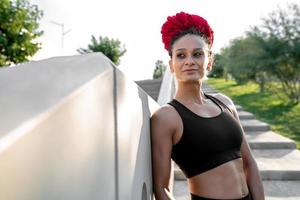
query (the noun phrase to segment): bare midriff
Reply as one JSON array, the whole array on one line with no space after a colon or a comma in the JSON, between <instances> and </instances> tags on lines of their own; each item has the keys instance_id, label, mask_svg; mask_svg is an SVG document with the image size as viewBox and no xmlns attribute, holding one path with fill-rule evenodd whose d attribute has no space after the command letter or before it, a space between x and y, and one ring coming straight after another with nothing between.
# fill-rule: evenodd
<instances>
[{"instance_id":1,"label":"bare midriff","mask_svg":"<svg viewBox=\"0 0 300 200\"><path fill-rule=\"evenodd\" d=\"M237 158L239 159L232 160L221 165L208 171L202 173L192 177L188 179L189 191L194 194L203 197L215 199L236 199L244 197L249 193L246 180L245 174L243 168L243 163L242 158Z\"/></svg>"}]
</instances>

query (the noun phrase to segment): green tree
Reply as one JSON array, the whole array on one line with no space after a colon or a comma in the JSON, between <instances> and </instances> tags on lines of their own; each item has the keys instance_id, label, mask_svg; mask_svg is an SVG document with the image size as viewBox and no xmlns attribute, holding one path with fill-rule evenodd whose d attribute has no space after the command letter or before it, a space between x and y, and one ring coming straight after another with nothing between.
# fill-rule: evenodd
<instances>
[{"instance_id":1,"label":"green tree","mask_svg":"<svg viewBox=\"0 0 300 200\"><path fill-rule=\"evenodd\" d=\"M222 62L223 60L223 56L220 54L215 54L214 57L213 67L211 72L210 72L208 76L211 77L218 78L225 77L225 73L224 66Z\"/></svg>"},{"instance_id":2,"label":"green tree","mask_svg":"<svg viewBox=\"0 0 300 200\"><path fill-rule=\"evenodd\" d=\"M104 37L100 36L98 41L95 37L96 36L92 36L91 42L92 43L88 45L87 49L81 48L77 49L77 50L80 54L84 54L94 52L101 52L106 56L114 63L117 65L120 63L120 57L124 55L126 51L124 44L121 48L121 42L117 39L109 39L108 37Z\"/></svg>"},{"instance_id":3,"label":"green tree","mask_svg":"<svg viewBox=\"0 0 300 200\"><path fill-rule=\"evenodd\" d=\"M1 0L0 7L0 67L14 63L14 64L26 61L37 52L40 48L40 43L34 41L39 37L44 33L42 31L38 30L39 26L39 21L43 15L42 11L38 9L37 5L32 5L26 0Z\"/></svg>"},{"instance_id":4,"label":"green tree","mask_svg":"<svg viewBox=\"0 0 300 200\"><path fill-rule=\"evenodd\" d=\"M299 5L294 3L295 4L287 4L286 10L280 7L275 11L271 12L267 17L262 19L263 25L251 27L244 37L237 38L232 41L228 47L224 48L221 54L221 64L224 68L224 70L229 72L239 84L249 81L256 81L260 86L260 91L264 91L266 86L279 96L284 93L291 101L296 104L300 102L300 16L300 9ZM278 82L282 86L278 87Z\"/></svg>"},{"instance_id":5,"label":"green tree","mask_svg":"<svg viewBox=\"0 0 300 200\"><path fill-rule=\"evenodd\" d=\"M167 65L164 64L162 60L157 60L155 64L155 68L153 74L153 79L157 79L162 78L166 69Z\"/></svg>"},{"instance_id":6,"label":"green tree","mask_svg":"<svg viewBox=\"0 0 300 200\"><path fill-rule=\"evenodd\" d=\"M297 3L287 4L286 10L280 7L275 11L271 12L269 16L263 19L263 23L262 26L257 26L253 27L250 33L253 36L259 41L258 45L261 50L261 55L259 59L261 64L261 69L270 75L275 78L275 82L279 82L282 87L273 87L274 92L278 91L287 95L292 102L296 104L300 102L300 7Z\"/></svg>"},{"instance_id":7,"label":"green tree","mask_svg":"<svg viewBox=\"0 0 300 200\"><path fill-rule=\"evenodd\" d=\"M255 80L256 68L256 64L254 59L253 58L256 54L256 50L255 45L253 42L252 38L246 37L240 37L242 38L237 38L231 41L230 46L223 50L224 51L226 52L226 55L221 55L224 57L228 57L224 60L227 62L226 65L228 73L230 73L236 81L237 83L241 84L246 83L246 82L251 80Z\"/></svg>"},{"instance_id":8,"label":"green tree","mask_svg":"<svg viewBox=\"0 0 300 200\"><path fill-rule=\"evenodd\" d=\"M229 77L233 77L232 76L228 71L230 63L229 55L230 53L230 48L228 47L222 47L220 53L215 56L214 66L215 64L218 68L218 66L223 69L223 76L225 79L227 81Z\"/></svg>"}]
</instances>

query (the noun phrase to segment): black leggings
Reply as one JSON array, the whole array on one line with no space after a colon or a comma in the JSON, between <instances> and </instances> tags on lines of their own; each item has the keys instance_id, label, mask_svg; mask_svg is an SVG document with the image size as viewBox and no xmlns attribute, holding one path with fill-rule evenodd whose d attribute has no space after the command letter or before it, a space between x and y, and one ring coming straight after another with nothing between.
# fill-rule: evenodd
<instances>
[{"instance_id":1,"label":"black leggings","mask_svg":"<svg viewBox=\"0 0 300 200\"><path fill-rule=\"evenodd\" d=\"M190 193L191 195L191 200L217 200L219 199L214 199L202 197L198 196L194 194ZM242 198L236 199L230 199L233 200L252 200L250 193L248 195ZM220 198L219 200L221 200ZM224 198L223 200L225 200Z\"/></svg>"}]
</instances>

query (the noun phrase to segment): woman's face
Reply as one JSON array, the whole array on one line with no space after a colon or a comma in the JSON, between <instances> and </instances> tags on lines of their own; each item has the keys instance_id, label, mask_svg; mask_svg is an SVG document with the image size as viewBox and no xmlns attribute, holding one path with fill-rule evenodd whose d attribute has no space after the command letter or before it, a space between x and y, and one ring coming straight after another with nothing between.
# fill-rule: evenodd
<instances>
[{"instance_id":1,"label":"woman's face","mask_svg":"<svg viewBox=\"0 0 300 200\"><path fill-rule=\"evenodd\" d=\"M198 82L202 80L205 76L206 70L210 71L212 66L212 60L210 55L209 57L209 49L207 44L201 36L188 34L176 40L173 46L172 53L172 57L169 63L171 71L176 77L177 81L190 82Z\"/></svg>"}]
</instances>

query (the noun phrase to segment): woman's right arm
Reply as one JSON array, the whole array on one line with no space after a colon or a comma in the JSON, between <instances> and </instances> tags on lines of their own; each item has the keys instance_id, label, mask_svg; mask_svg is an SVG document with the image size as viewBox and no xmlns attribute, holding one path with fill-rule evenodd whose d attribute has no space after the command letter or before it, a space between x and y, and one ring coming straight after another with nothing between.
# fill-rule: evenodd
<instances>
[{"instance_id":1,"label":"woman's right arm","mask_svg":"<svg viewBox=\"0 0 300 200\"><path fill-rule=\"evenodd\" d=\"M172 108L168 107L162 107L154 113L151 118L151 142L152 164L153 190L156 200L176 200L171 194L169 187L170 183L171 163L172 140L172 136L174 132L174 121L172 121L172 117L170 112Z\"/></svg>"}]
</instances>

